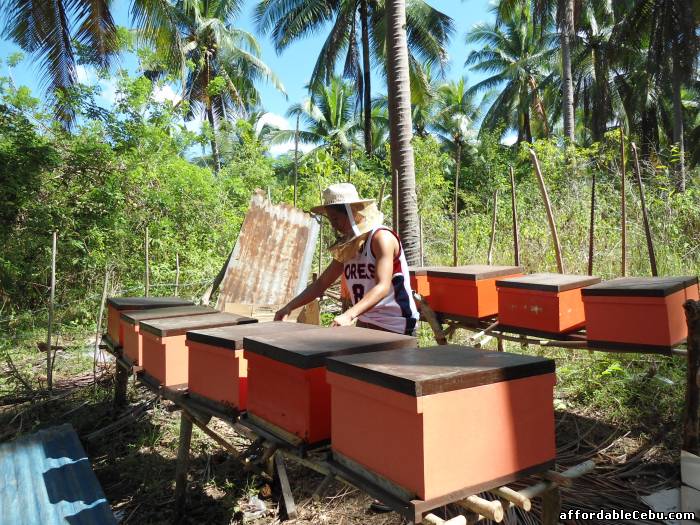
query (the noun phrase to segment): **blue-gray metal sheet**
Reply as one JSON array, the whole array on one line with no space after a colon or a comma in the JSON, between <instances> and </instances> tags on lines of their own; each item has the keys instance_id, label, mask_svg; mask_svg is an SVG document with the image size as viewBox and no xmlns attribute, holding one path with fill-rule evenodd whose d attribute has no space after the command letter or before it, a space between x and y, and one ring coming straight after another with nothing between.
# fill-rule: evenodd
<instances>
[{"instance_id":1,"label":"blue-gray metal sheet","mask_svg":"<svg viewBox=\"0 0 700 525\"><path fill-rule=\"evenodd\" d=\"M0 445L0 523L10 525L48 525L117 524L115 518L75 431L69 423L24 436L14 441Z\"/></svg>"}]
</instances>

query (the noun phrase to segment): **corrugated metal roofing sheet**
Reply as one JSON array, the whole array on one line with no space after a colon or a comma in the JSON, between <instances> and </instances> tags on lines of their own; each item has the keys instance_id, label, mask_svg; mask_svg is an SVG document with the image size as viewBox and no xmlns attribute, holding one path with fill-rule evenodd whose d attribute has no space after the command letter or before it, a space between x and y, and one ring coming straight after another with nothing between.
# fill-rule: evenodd
<instances>
[{"instance_id":1,"label":"corrugated metal roofing sheet","mask_svg":"<svg viewBox=\"0 0 700 525\"><path fill-rule=\"evenodd\" d=\"M258 192L252 197L249 211L244 220L221 287L217 304L217 309L224 310L227 303L254 305L282 305L304 289L308 281L319 228L317 221L308 214L289 205L272 205L263 192Z\"/></svg>"},{"instance_id":2,"label":"corrugated metal roofing sheet","mask_svg":"<svg viewBox=\"0 0 700 525\"><path fill-rule=\"evenodd\" d=\"M0 523L11 525L117 524L115 518L75 431L69 423L34 433L0 445Z\"/></svg>"}]
</instances>

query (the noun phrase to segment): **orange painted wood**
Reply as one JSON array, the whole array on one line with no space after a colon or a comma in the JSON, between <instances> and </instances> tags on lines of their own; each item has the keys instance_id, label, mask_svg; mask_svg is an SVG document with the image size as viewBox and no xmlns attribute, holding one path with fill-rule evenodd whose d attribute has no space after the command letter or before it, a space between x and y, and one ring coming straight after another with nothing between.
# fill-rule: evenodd
<instances>
[{"instance_id":1,"label":"orange painted wood","mask_svg":"<svg viewBox=\"0 0 700 525\"><path fill-rule=\"evenodd\" d=\"M689 299L698 300L699 296L698 285L694 284L665 296L634 296L630 295L610 296L588 296L584 293L583 298L587 323L587 337L589 341L645 345L663 347L671 347L684 341L687 337L687 326L682 304Z\"/></svg>"},{"instance_id":2,"label":"orange painted wood","mask_svg":"<svg viewBox=\"0 0 700 525\"><path fill-rule=\"evenodd\" d=\"M496 282L498 297L499 325L555 334L561 334L577 330L585 326L585 315L581 288L600 282L600 278L557 274L535 274L508 279L500 279Z\"/></svg>"},{"instance_id":3,"label":"orange painted wood","mask_svg":"<svg viewBox=\"0 0 700 525\"><path fill-rule=\"evenodd\" d=\"M305 369L299 368L259 355L244 351L244 355L248 361L248 396L247 411L301 438L308 444L314 444L330 439L330 389L326 381L326 371L324 367Z\"/></svg>"},{"instance_id":4,"label":"orange painted wood","mask_svg":"<svg viewBox=\"0 0 700 525\"><path fill-rule=\"evenodd\" d=\"M418 396L334 371L332 364L327 379L331 387L332 449L424 500L435 498L472 487L484 487L492 480L515 479L534 468L547 468L556 456L553 399L555 376L552 372L482 384ZM405 371L411 364L397 362L395 367ZM438 349L425 349L416 352L433 352Z\"/></svg>"},{"instance_id":5,"label":"orange painted wood","mask_svg":"<svg viewBox=\"0 0 700 525\"><path fill-rule=\"evenodd\" d=\"M402 349L415 348L417 343L415 337L355 327L339 327L335 328L318 328L297 333L287 333L268 336L245 337L244 342L244 355L248 362L248 412L257 416L301 438L310 445L330 439L330 391L325 379L325 362L328 357L373 352L389 349Z\"/></svg>"},{"instance_id":6,"label":"orange painted wood","mask_svg":"<svg viewBox=\"0 0 700 525\"><path fill-rule=\"evenodd\" d=\"M190 340L186 342L188 350L188 385L189 391L222 404L228 405L241 411L247 409L248 385L247 361L243 355L243 350L232 350Z\"/></svg>"},{"instance_id":7,"label":"orange painted wood","mask_svg":"<svg viewBox=\"0 0 700 525\"><path fill-rule=\"evenodd\" d=\"M107 324L107 333L112 341L120 346L122 338L120 334L121 327L120 324L120 313L115 306L108 305Z\"/></svg>"},{"instance_id":8,"label":"orange painted wood","mask_svg":"<svg viewBox=\"0 0 700 525\"><path fill-rule=\"evenodd\" d=\"M168 387L187 384L188 380L188 357L185 334L166 337L160 337L146 331L141 331L140 335L142 339L143 347L142 365L145 372L156 379L162 385Z\"/></svg>"},{"instance_id":9,"label":"orange painted wood","mask_svg":"<svg viewBox=\"0 0 700 525\"><path fill-rule=\"evenodd\" d=\"M241 411L247 409L248 386L247 360L243 356L243 341L245 336L285 333L317 329L318 326L289 322L266 322L191 331L186 334L189 358L188 373L188 387L190 392L237 409Z\"/></svg>"},{"instance_id":10,"label":"orange painted wood","mask_svg":"<svg viewBox=\"0 0 700 525\"><path fill-rule=\"evenodd\" d=\"M498 314L498 297L495 283L497 279L522 275L522 269L518 267L505 267L481 265L469 265L455 268L428 268L427 273L427 302L434 311L439 313L477 319L491 317Z\"/></svg>"},{"instance_id":11,"label":"orange painted wood","mask_svg":"<svg viewBox=\"0 0 700 525\"><path fill-rule=\"evenodd\" d=\"M175 297L112 297L107 300L107 334L114 343L120 346L123 345L123 332L120 321L120 317L121 313L139 310L192 305L192 302Z\"/></svg>"}]
</instances>

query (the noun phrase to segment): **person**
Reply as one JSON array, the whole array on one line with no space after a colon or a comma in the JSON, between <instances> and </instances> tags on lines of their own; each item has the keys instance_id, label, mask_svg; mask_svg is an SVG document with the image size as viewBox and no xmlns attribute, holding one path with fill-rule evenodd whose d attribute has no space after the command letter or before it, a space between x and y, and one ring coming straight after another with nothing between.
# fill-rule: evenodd
<instances>
[{"instance_id":1,"label":"person","mask_svg":"<svg viewBox=\"0 0 700 525\"><path fill-rule=\"evenodd\" d=\"M284 320L292 311L305 305L319 297L342 275L353 306L333 319L332 326L349 326L356 322L356 326L414 336L419 314L411 292L408 266L398 235L383 224L383 215L379 212L374 199L361 199L354 185L347 183L330 185L323 193L323 204L311 209L312 213L325 216L340 236L337 242L328 249L334 258L320 277L276 313L275 320Z\"/></svg>"}]
</instances>

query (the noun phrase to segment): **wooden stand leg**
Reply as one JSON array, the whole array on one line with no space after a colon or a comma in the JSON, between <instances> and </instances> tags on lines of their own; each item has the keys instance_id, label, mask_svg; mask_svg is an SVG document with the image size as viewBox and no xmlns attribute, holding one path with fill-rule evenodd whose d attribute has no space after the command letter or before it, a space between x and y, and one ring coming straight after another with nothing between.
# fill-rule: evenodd
<instances>
[{"instance_id":1,"label":"wooden stand leg","mask_svg":"<svg viewBox=\"0 0 700 525\"><path fill-rule=\"evenodd\" d=\"M689 300L684 304L688 328L687 380L683 430L683 437L682 448L694 455L700 455L700 301Z\"/></svg>"},{"instance_id":2,"label":"wooden stand leg","mask_svg":"<svg viewBox=\"0 0 700 525\"><path fill-rule=\"evenodd\" d=\"M295 503L289 482L284 461L284 456L280 453L275 453L274 458L276 476L279 482L284 507L287 519L293 520L297 518L297 513Z\"/></svg>"},{"instance_id":3,"label":"wooden stand leg","mask_svg":"<svg viewBox=\"0 0 700 525\"><path fill-rule=\"evenodd\" d=\"M127 405L127 387L129 374L123 367L116 363L114 395L114 407L117 411Z\"/></svg>"},{"instance_id":4,"label":"wooden stand leg","mask_svg":"<svg viewBox=\"0 0 700 525\"><path fill-rule=\"evenodd\" d=\"M542 525L557 525L559 522L559 518L561 510L561 496L559 488L556 487L542 495L543 504L542 511Z\"/></svg>"},{"instance_id":5,"label":"wooden stand leg","mask_svg":"<svg viewBox=\"0 0 700 525\"><path fill-rule=\"evenodd\" d=\"M185 506L186 495L187 477L192 430L192 420L183 412L181 416L179 442L176 470L175 505L175 511L176 519L179 519L183 514Z\"/></svg>"},{"instance_id":6,"label":"wooden stand leg","mask_svg":"<svg viewBox=\"0 0 700 525\"><path fill-rule=\"evenodd\" d=\"M312 494L312 499L319 502L323 495L330 484L335 478L335 477L332 473L328 473Z\"/></svg>"}]
</instances>

